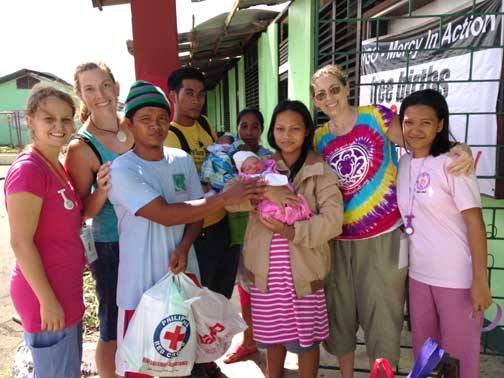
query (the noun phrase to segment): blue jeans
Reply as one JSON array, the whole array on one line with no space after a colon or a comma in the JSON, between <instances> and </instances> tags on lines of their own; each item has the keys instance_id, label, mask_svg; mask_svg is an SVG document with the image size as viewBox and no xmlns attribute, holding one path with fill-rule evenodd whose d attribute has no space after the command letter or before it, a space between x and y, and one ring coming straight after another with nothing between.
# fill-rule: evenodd
<instances>
[{"instance_id":1,"label":"blue jeans","mask_svg":"<svg viewBox=\"0 0 504 378\"><path fill-rule=\"evenodd\" d=\"M118 275L119 255L119 246L118 242L95 242L98 258L93 264L93 275L96 281L96 293L99 303L99 307L98 312L100 339L104 341L111 341L117 339L117 324L118 310L116 302L116 296Z\"/></svg>"}]
</instances>

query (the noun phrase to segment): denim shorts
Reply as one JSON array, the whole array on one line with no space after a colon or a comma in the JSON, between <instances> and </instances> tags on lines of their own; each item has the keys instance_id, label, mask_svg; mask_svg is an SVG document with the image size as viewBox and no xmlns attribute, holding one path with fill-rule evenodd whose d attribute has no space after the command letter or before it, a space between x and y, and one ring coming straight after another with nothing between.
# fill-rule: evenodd
<instances>
[{"instance_id":1,"label":"denim shorts","mask_svg":"<svg viewBox=\"0 0 504 378\"><path fill-rule=\"evenodd\" d=\"M30 350L32 354L34 369L33 378L80 378L82 353L82 322L77 324L67 328L60 332L54 332L24 333L24 339L25 343Z\"/></svg>"},{"instance_id":2,"label":"denim shorts","mask_svg":"<svg viewBox=\"0 0 504 378\"><path fill-rule=\"evenodd\" d=\"M119 242L95 242L98 258L93 264L93 275L96 281L96 294L98 298L99 304L98 314L100 339L104 341L112 341L117 339L117 322L118 310L116 302L116 296L118 275L119 255Z\"/></svg>"},{"instance_id":3,"label":"denim shorts","mask_svg":"<svg viewBox=\"0 0 504 378\"><path fill-rule=\"evenodd\" d=\"M292 340L294 341L289 341L284 343L276 344L268 344L260 342L256 342L258 348L267 350L280 345L285 347L287 351L293 353L298 354L311 351L312 350L316 348L319 348L320 342L316 342L311 345L307 347L301 347L298 340Z\"/></svg>"}]
</instances>

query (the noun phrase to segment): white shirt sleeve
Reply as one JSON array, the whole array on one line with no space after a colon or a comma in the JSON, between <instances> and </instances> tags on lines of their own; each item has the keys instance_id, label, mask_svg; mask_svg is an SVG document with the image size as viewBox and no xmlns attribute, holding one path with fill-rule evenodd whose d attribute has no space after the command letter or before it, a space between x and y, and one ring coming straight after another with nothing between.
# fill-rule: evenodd
<instances>
[{"instance_id":1,"label":"white shirt sleeve","mask_svg":"<svg viewBox=\"0 0 504 378\"><path fill-rule=\"evenodd\" d=\"M139 210L159 196L162 195L152 187L139 172L139 170L124 165L118 166L113 164L111 170L111 188L108 193L108 197L111 203L115 206L121 206L134 215Z\"/></svg>"}]
</instances>

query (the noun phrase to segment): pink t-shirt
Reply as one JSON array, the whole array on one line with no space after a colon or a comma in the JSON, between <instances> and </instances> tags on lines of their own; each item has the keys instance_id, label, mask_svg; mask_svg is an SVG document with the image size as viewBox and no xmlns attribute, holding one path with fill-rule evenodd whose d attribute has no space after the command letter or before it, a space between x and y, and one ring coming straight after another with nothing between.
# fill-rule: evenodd
<instances>
[{"instance_id":1,"label":"pink t-shirt","mask_svg":"<svg viewBox=\"0 0 504 378\"><path fill-rule=\"evenodd\" d=\"M472 261L467 236L467 228L463 219L461 212L470 208L481 207L481 201L478 184L474 175L467 176L463 175L458 176L447 174L447 166L453 161L445 154L436 157L430 156L426 158L412 159L410 155L405 155L400 159L397 181L397 196L399 207L404 223L408 224L406 216L411 212L414 216L412 223L415 232L410 236L409 255L409 273L410 277L420 282L434 286L450 288L470 288L472 281Z\"/></svg>"},{"instance_id":2,"label":"pink t-shirt","mask_svg":"<svg viewBox=\"0 0 504 378\"><path fill-rule=\"evenodd\" d=\"M7 173L4 190L6 199L9 194L21 192L28 192L40 197L43 201L37 228L34 235L34 241L42 260L48 280L58 300L63 308L65 316L65 327L72 326L81 320L85 309L83 299L83 272L85 264L85 258L83 246L79 235L81 224L80 218L81 202L70 183L65 187L39 156L32 152L20 154ZM33 333L41 331L40 308L39 302L16 262L12 274L10 292L15 307L21 318L24 330ZM74 203L74 208L70 210L64 208L62 195L57 192L61 189L65 189L64 195Z\"/></svg>"}]
</instances>

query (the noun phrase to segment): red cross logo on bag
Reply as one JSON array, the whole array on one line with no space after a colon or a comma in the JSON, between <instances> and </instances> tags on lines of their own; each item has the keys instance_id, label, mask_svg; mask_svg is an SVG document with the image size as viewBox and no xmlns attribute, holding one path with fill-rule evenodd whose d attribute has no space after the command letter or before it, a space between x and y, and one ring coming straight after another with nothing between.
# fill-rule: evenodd
<instances>
[{"instance_id":1,"label":"red cross logo on bag","mask_svg":"<svg viewBox=\"0 0 504 378\"><path fill-rule=\"evenodd\" d=\"M167 358L177 357L179 352L183 349L190 339L191 327L189 320L185 315L175 314L163 319L160 323L159 323L154 332L153 339L154 346L157 352Z\"/></svg>"},{"instance_id":2,"label":"red cross logo on bag","mask_svg":"<svg viewBox=\"0 0 504 378\"><path fill-rule=\"evenodd\" d=\"M170 341L169 348L176 351L178 343L183 341L184 339L185 333L182 333L182 327L178 325L177 325L175 329L175 332L168 332L170 331L165 332L164 337L165 340L169 340Z\"/></svg>"}]
</instances>

